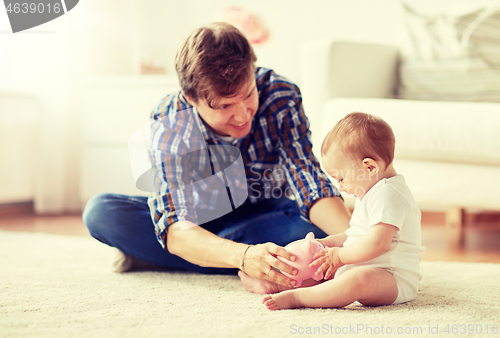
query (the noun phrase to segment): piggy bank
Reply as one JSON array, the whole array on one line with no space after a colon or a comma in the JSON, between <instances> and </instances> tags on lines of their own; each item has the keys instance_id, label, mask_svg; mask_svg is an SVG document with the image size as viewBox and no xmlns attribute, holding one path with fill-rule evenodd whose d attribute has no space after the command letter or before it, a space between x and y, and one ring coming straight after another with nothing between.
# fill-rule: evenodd
<instances>
[{"instance_id":1,"label":"piggy bank","mask_svg":"<svg viewBox=\"0 0 500 338\"><path fill-rule=\"evenodd\" d=\"M311 278L317 281L321 280L323 277L323 273L316 275L314 274L320 266L309 267L309 264L313 261L313 257L315 253L324 249L324 247L321 243L314 239L315 237L313 232L309 232L304 239L295 241L285 246L286 250L292 253L296 256L296 260L292 262L281 257L276 257L279 259L289 265L294 267L298 270L298 274L295 276L289 274L282 271L283 274L297 281L296 287L300 286L303 280Z\"/></svg>"}]
</instances>

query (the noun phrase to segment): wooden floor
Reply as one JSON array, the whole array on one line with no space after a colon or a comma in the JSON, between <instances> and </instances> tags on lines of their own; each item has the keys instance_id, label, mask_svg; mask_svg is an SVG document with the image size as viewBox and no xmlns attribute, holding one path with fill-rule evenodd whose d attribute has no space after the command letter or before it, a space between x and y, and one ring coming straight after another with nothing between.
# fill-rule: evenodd
<instances>
[{"instance_id":1,"label":"wooden floor","mask_svg":"<svg viewBox=\"0 0 500 338\"><path fill-rule=\"evenodd\" d=\"M422 217L422 244L427 248L423 253L424 260L431 261L491 262L500 263L500 213L466 214L464 228L461 234L461 242L456 240L457 233L452 233L444 226L445 218L444 213L432 212L423 212ZM38 216L30 212L2 212L0 208L0 230L11 231L36 232L55 234L81 236L90 236L79 215L47 216Z\"/></svg>"}]
</instances>

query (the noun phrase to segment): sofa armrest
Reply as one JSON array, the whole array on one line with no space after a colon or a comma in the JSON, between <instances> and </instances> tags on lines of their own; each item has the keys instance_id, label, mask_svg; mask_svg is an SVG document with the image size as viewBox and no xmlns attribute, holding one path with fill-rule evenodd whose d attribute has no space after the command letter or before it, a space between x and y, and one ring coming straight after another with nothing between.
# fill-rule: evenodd
<instances>
[{"instance_id":1,"label":"sofa armrest","mask_svg":"<svg viewBox=\"0 0 500 338\"><path fill-rule=\"evenodd\" d=\"M325 40L315 40L303 45L301 51L301 63L300 86L303 98L304 109L310 121L314 147L320 146L322 140L315 139L319 134L324 106L331 98L342 97L388 98L393 96L396 80L396 73L398 58L398 50L396 46Z\"/></svg>"}]
</instances>

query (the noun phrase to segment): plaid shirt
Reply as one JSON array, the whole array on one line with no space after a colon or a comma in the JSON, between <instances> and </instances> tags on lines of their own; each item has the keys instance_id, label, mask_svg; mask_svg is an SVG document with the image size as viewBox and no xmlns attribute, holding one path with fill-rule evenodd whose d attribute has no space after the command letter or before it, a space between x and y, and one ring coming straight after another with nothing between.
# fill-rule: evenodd
<instances>
[{"instance_id":1,"label":"plaid shirt","mask_svg":"<svg viewBox=\"0 0 500 338\"><path fill-rule=\"evenodd\" d=\"M243 203L255 203L265 199L285 196L294 198L298 204L303 218L308 221L309 210L316 200L326 197L340 197L340 193L330 182L320 168L318 161L313 155L308 121L303 111L301 95L298 87L269 69L256 68L256 81L259 98L259 107L253 119L252 129L247 136L234 140L231 144L241 152L248 190L248 199ZM152 121L150 150L157 170L160 174L156 178L156 186L148 201L158 240L165 248L167 227L179 221L187 220L196 223L197 219L196 210L210 209L210 202L218 199L221 191L202 184L199 190L177 189L190 179L184 176L191 174L186 170L178 170L184 165L197 166L198 180L208 177L215 171L207 156L197 156L195 163L184 157L167 158L166 154L187 154L187 150L201 150L207 147L227 144L204 122L196 111L179 91L163 98L159 105L151 114ZM167 176L176 178L167 180Z\"/></svg>"}]
</instances>

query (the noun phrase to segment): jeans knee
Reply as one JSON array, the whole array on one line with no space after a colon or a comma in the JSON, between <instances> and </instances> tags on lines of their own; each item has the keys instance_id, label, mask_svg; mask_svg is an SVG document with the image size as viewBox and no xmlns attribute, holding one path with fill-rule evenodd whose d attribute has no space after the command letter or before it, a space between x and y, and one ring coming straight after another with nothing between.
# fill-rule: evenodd
<instances>
[{"instance_id":1,"label":"jeans knee","mask_svg":"<svg viewBox=\"0 0 500 338\"><path fill-rule=\"evenodd\" d=\"M310 230L315 234L315 238L324 238L328 236L323 230L314 225L312 229Z\"/></svg>"},{"instance_id":2,"label":"jeans knee","mask_svg":"<svg viewBox=\"0 0 500 338\"><path fill-rule=\"evenodd\" d=\"M309 232L313 232L315 236L315 238L324 238L328 236L324 231L312 223L310 223L306 221L301 219L302 224L303 224L301 228L300 229L302 233L305 233L303 237L305 237Z\"/></svg>"},{"instance_id":3,"label":"jeans knee","mask_svg":"<svg viewBox=\"0 0 500 338\"><path fill-rule=\"evenodd\" d=\"M90 234L95 237L97 231L102 223L103 218L105 217L106 211L108 209L107 205L111 199L113 194L106 193L102 193L94 196L87 201L82 217L84 223L88 229Z\"/></svg>"}]
</instances>

